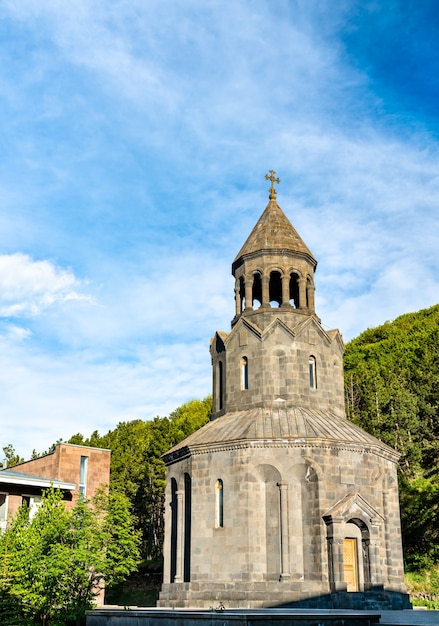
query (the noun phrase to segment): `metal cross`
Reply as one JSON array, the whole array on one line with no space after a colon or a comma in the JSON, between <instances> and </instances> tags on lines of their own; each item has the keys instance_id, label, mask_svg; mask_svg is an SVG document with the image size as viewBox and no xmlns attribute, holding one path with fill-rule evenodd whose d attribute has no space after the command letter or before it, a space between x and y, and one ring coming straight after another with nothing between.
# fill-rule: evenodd
<instances>
[{"instance_id":1,"label":"metal cross","mask_svg":"<svg viewBox=\"0 0 439 626\"><path fill-rule=\"evenodd\" d=\"M270 174L270 177L267 173L264 178L271 181L271 187L269 190L270 193L269 198L270 200L274 199L275 201L276 197L276 190L274 186L274 182L275 183L279 184L281 182L280 179L275 177L275 171L273 170L269 170Z\"/></svg>"}]
</instances>

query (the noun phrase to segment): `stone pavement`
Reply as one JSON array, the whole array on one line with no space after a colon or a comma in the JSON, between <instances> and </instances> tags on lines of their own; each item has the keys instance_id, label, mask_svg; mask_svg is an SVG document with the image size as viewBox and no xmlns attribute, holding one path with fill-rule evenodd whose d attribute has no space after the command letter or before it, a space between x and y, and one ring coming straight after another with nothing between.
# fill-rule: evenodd
<instances>
[{"instance_id":1,"label":"stone pavement","mask_svg":"<svg viewBox=\"0 0 439 626\"><path fill-rule=\"evenodd\" d=\"M388 611L380 611L381 615L380 626L396 625L401 626L439 626L439 611L437 610L432 611L426 610L406 610L400 611L390 610Z\"/></svg>"},{"instance_id":2,"label":"stone pavement","mask_svg":"<svg viewBox=\"0 0 439 626\"><path fill-rule=\"evenodd\" d=\"M140 626L140 624L147 626L271 626L314 626L318 625L323 626L354 626L367 626L373 624L379 626L439 626L439 611L417 610L391 610L363 611L295 609L230 609L223 612L185 609L173 610L156 608L120 607L107 606L87 612L87 626ZM379 623L376 621L380 615Z\"/></svg>"}]
</instances>

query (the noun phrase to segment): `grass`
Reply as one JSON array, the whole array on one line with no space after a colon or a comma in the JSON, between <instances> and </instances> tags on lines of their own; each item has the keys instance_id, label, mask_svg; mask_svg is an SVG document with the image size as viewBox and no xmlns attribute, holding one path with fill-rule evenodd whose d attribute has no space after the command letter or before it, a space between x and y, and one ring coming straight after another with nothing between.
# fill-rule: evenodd
<instances>
[{"instance_id":1,"label":"grass","mask_svg":"<svg viewBox=\"0 0 439 626\"><path fill-rule=\"evenodd\" d=\"M162 560L145 560L140 566L138 571L130 576L125 582L106 590L105 603L113 605L126 606L152 607L156 605L162 582L162 569L163 565Z\"/></svg>"},{"instance_id":2,"label":"grass","mask_svg":"<svg viewBox=\"0 0 439 626\"><path fill-rule=\"evenodd\" d=\"M414 606L424 606L429 609L439 609L439 566L437 565L420 571L412 572L406 572L405 576L405 580L410 596L410 600Z\"/></svg>"}]
</instances>

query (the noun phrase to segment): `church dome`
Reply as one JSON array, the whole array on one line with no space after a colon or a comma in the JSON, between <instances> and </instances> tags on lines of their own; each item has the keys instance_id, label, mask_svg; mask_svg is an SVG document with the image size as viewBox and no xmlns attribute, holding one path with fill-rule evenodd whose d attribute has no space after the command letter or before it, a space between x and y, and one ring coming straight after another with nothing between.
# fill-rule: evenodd
<instances>
[{"instance_id":1,"label":"church dome","mask_svg":"<svg viewBox=\"0 0 439 626\"><path fill-rule=\"evenodd\" d=\"M164 457L166 463L184 458L185 454L203 453L233 448L264 447L304 447L315 446L353 448L366 448L381 456L397 461L400 456L397 452L382 442L347 420L339 417L329 411L292 407L287 409L277 408L256 408L252 410L239 411L228 413L221 418L210 422L170 450Z\"/></svg>"}]
</instances>

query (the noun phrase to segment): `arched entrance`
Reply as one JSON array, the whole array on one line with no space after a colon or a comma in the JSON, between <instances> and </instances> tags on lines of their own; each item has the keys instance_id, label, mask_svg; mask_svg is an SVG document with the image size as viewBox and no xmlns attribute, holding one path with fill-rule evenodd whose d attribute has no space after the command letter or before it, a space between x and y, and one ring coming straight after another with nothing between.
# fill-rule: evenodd
<instances>
[{"instance_id":1,"label":"arched entrance","mask_svg":"<svg viewBox=\"0 0 439 626\"><path fill-rule=\"evenodd\" d=\"M343 544L343 564L344 580L347 586L347 591L351 592L364 591L370 589L370 557L369 553L370 539L370 534L369 529L365 522L358 518L352 518L345 524Z\"/></svg>"},{"instance_id":2,"label":"arched entrance","mask_svg":"<svg viewBox=\"0 0 439 626\"><path fill-rule=\"evenodd\" d=\"M354 592L370 590L372 578L371 571L371 554L370 550L371 536L371 525L378 527L384 519L358 494L348 494L323 516L327 529L328 565L329 582L331 591L343 591ZM375 563L375 569L379 563Z\"/></svg>"}]
</instances>

